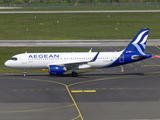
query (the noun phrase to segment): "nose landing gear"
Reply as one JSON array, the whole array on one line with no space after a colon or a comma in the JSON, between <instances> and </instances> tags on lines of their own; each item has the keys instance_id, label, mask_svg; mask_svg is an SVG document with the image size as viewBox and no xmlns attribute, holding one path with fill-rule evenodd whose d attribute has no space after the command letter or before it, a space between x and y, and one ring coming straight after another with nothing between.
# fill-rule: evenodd
<instances>
[{"instance_id":1,"label":"nose landing gear","mask_svg":"<svg viewBox=\"0 0 160 120\"><path fill-rule=\"evenodd\" d=\"M25 78L27 71L26 73L26 69L24 69L23 75Z\"/></svg>"}]
</instances>

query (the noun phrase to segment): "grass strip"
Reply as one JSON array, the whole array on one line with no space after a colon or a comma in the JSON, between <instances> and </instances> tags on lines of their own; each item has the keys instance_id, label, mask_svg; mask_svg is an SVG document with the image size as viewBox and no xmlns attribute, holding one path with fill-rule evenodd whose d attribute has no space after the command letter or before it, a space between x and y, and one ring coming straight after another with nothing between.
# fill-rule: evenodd
<instances>
[{"instance_id":1,"label":"grass strip","mask_svg":"<svg viewBox=\"0 0 160 120\"><path fill-rule=\"evenodd\" d=\"M160 14L158 13L81 13L75 14L77 13L63 14L64 13L58 14L40 14L36 13L38 14L0 14L0 39L3 40L60 40L89 39L130 39L142 28L151 28L151 32L149 36L149 38L157 39L160 38L160 33L159 35L160 27L159 29L160 24L159 20L160 18Z\"/></svg>"}]
</instances>

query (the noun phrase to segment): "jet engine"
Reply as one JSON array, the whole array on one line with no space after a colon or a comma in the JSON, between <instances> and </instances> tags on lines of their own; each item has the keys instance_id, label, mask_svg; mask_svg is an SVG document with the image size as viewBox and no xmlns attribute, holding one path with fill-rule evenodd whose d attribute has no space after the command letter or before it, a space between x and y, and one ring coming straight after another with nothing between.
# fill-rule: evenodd
<instances>
[{"instance_id":1,"label":"jet engine","mask_svg":"<svg viewBox=\"0 0 160 120\"><path fill-rule=\"evenodd\" d=\"M56 74L62 74L67 71L66 67L57 65L50 65L49 68L49 72L51 75Z\"/></svg>"}]
</instances>

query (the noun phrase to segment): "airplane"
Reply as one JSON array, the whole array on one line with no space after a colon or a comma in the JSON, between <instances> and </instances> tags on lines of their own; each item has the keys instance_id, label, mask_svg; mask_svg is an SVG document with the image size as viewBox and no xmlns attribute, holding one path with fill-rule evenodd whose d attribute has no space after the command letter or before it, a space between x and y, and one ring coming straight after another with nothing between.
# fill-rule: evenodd
<instances>
[{"instance_id":1,"label":"airplane","mask_svg":"<svg viewBox=\"0 0 160 120\"><path fill-rule=\"evenodd\" d=\"M122 50L117 52L93 52L93 48L90 49L89 52L76 52L46 53L27 53L27 52L15 55L10 59L5 62L4 65L11 68L24 69L23 76L26 76L26 70L29 69L48 69L49 74L52 75L61 75L65 72L69 70L73 71L72 72L72 76L77 77L78 75L76 71L76 70L81 69L95 68L93 69L101 68L105 68L119 66L126 64L143 60L152 57L152 53L144 53L148 36L150 28L142 28L132 40L125 49Z\"/></svg>"}]
</instances>

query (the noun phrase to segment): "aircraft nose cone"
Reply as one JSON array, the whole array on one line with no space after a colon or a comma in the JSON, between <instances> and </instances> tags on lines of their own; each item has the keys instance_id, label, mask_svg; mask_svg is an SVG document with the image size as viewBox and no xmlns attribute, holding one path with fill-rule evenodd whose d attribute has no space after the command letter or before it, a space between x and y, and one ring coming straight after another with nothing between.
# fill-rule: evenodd
<instances>
[{"instance_id":1,"label":"aircraft nose cone","mask_svg":"<svg viewBox=\"0 0 160 120\"><path fill-rule=\"evenodd\" d=\"M8 61L7 61L3 64L7 67L11 66L10 65Z\"/></svg>"}]
</instances>

